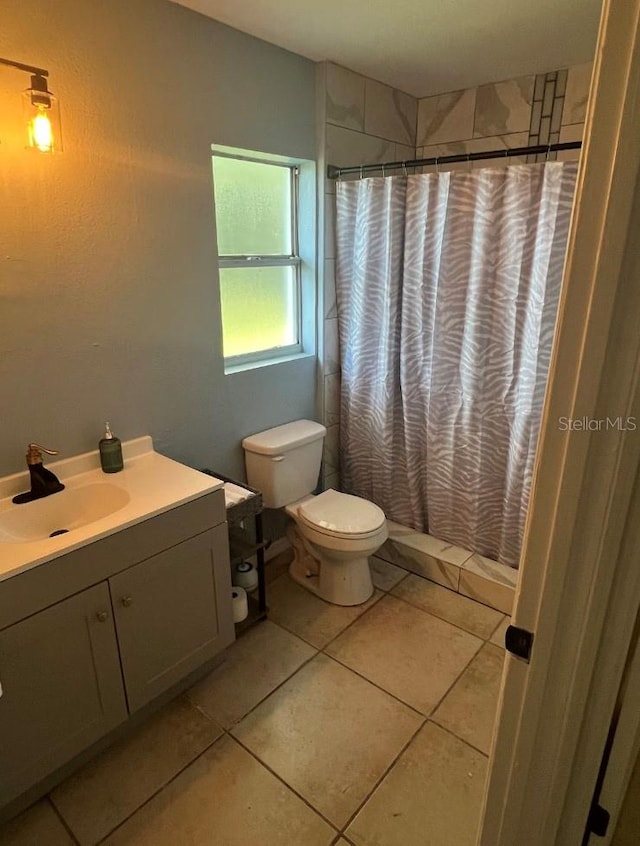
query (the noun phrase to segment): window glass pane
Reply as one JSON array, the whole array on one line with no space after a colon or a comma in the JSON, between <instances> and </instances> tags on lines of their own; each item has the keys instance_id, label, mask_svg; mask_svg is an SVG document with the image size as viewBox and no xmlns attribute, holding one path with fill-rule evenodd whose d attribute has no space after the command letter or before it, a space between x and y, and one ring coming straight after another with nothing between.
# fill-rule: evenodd
<instances>
[{"instance_id":1,"label":"window glass pane","mask_svg":"<svg viewBox=\"0 0 640 846\"><path fill-rule=\"evenodd\" d=\"M284 267L220 268L224 356L228 357L250 353L297 343L297 300L296 268L285 266Z\"/></svg>"},{"instance_id":2,"label":"window glass pane","mask_svg":"<svg viewBox=\"0 0 640 846\"><path fill-rule=\"evenodd\" d=\"M219 255L288 255L292 254L291 235L291 169L285 167L214 156L213 162L218 248Z\"/></svg>"}]
</instances>

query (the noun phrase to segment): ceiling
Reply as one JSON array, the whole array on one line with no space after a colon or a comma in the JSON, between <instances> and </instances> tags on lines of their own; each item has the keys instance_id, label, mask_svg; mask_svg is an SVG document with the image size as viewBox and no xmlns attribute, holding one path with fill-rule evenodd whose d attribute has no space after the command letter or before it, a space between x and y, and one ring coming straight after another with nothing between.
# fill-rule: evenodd
<instances>
[{"instance_id":1,"label":"ceiling","mask_svg":"<svg viewBox=\"0 0 640 846\"><path fill-rule=\"evenodd\" d=\"M240 30L316 61L330 60L419 97L470 87L480 84L568 66L588 61L593 57L602 0L312 0L171 0Z\"/></svg>"}]
</instances>

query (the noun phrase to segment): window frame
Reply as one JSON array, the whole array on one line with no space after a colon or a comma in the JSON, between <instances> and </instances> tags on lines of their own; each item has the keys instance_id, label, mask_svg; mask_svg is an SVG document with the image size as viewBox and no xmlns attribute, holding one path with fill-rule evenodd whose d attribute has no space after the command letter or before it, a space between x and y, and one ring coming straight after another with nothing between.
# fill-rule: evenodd
<instances>
[{"instance_id":1,"label":"window frame","mask_svg":"<svg viewBox=\"0 0 640 846\"><path fill-rule=\"evenodd\" d=\"M224 368L234 368L298 355L303 352L302 275L302 259L300 253L299 228L299 209L300 193L299 188L300 168L298 163L278 156L251 154L238 150L221 149L212 144L212 173L214 193L214 211L217 229L218 213L215 203L215 179L214 158L219 157L285 168L289 170L290 199L291 255L271 255L257 254L235 255L221 255L216 244L219 269L235 268L274 267L292 267L294 274L294 288L295 303L293 311L295 324L294 328L297 341L292 344L277 346L251 352L229 356L224 356L224 324L222 312L222 301L220 306L223 347Z\"/></svg>"}]
</instances>

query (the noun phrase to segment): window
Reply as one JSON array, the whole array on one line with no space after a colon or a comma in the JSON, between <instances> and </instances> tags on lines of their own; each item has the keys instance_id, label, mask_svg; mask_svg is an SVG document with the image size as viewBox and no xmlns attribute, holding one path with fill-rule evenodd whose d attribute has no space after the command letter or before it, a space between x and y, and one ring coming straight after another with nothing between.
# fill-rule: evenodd
<instances>
[{"instance_id":1,"label":"window","mask_svg":"<svg viewBox=\"0 0 640 846\"><path fill-rule=\"evenodd\" d=\"M301 263L298 244L298 165L223 154L213 151L213 173L220 279L224 358L229 365L296 353L301 350Z\"/></svg>"}]
</instances>

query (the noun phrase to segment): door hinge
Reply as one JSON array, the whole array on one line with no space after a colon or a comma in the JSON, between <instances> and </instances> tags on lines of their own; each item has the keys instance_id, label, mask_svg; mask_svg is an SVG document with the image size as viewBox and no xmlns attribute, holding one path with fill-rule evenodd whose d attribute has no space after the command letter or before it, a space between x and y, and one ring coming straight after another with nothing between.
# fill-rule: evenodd
<instances>
[{"instance_id":1,"label":"door hinge","mask_svg":"<svg viewBox=\"0 0 640 846\"><path fill-rule=\"evenodd\" d=\"M505 646L507 650L516 656L521 658L529 663L534 638L534 634L524 629L509 625L506 631L505 638Z\"/></svg>"},{"instance_id":2,"label":"door hinge","mask_svg":"<svg viewBox=\"0 0 640 846\"><path fill-rule=\"evenodd\" d=\"M610 813L595 801L591 807L587 823L587 828L589 832L601 837L606 835L610 820Z\"/></svg>"}]
</instances>

